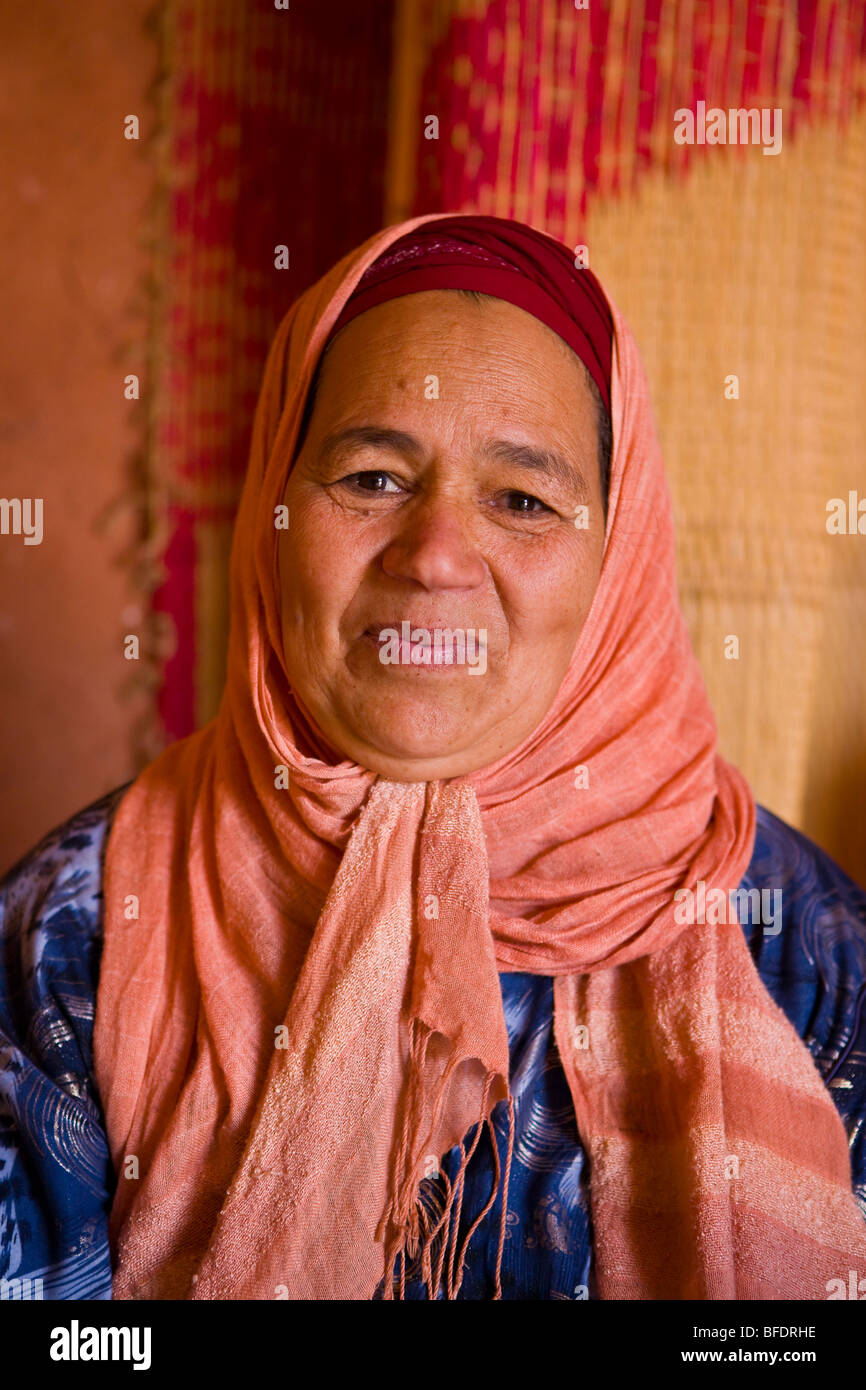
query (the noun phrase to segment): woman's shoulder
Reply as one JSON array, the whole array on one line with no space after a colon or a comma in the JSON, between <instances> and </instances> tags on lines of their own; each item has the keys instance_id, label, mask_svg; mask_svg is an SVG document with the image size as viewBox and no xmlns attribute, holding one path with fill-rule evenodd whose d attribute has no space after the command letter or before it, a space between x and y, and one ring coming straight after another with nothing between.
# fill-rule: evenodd
<instances>
[{"instance_id":1,"label":"woman's shoulder","mask_svg":"<svg viewBox=\"0 0 866 1390\"><path fill-rule=\"evenodd\" d=\"M866 954L866 892L819 846L763 807L758 807L754 854L740 887L761 903L758 916L742 926L764 984L805 1042L846 1126L850 1144L855 1191L866 1211Z\"/></svg>"},{"instance_id":2,"label":"woman's shoulder","mask_svg":"<svg viewBox=\"0 0 866 1390\"><path fill-rule=\"evenodd\" d=\"M53 828L0 878L0 887L7 909L11 904L47 907L57 892L64 892L63 886L90 884L100 873L104 844L119 802L128 788L128 783L111 791Z\"/></svg>"},{"instance_id":3,"label":"woman's shoulder","mask_svg":"<svg viewBox=\"0 0 866 1390\"><path fill-rule=\"evenodd\" d=\"M866 981L866 892L817 844L762 806L757 807L756 834L752 858L740 888L751 893L756 905L760 894L759 921L755 912L745 929L766 970L790 971L800 959L802 966L817 965L825 980L855 986Z\"/></svg>"},{"instance_id":4,"label":"woman's shoulder","mask_svg":"<svg viewBox=\"0 0 866 1390\"><path fill-rule=\"evenodd\" d=\"M4 1060L0 1082L0 1297L101 1298L110 1297L110 1273L106 1235L112 1173L92 1064L92 1037L102 937L102 882L105 847L113 817L126 788L122 786L57 826L0 879L0 1047Z\"/></svg>"},{"instance_id":5,"label":"woman's shoulder","mask_svg":"<svg viewBox=\"0 0 866 1390\"><path fill-rule=\"evenodd\" d=\"M866 913L866 890L852 879L831 856L804 833L797 830L765 807L758 805L756 809L756 834L754 850L748 873L751 878L783 879L793 900L794 894L804 889L816 888L845 899L861 917Z\"/></svg>"},{"instance_id":6,"label":"woman's shoulder","mask_svg":"<svg viewBox=\"0 0 866 1390\"><path fill-rule=\"evenodd\" d=\"M67 993L79 986L94 990L97 982L98 950L102 929L102 884L105 847L114 814L126 789L125 785L110 792L50 831L0 879L0 936L4 942L0 1016L4 1023L31 1028L34 1013L54 979L62 979Z\"/></svg>"}]
</instances>

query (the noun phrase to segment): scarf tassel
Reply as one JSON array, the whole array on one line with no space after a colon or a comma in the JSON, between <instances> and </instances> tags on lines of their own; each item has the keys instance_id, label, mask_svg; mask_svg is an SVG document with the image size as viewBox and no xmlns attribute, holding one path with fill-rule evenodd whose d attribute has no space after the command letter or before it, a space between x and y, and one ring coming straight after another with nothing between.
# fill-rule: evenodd
<instances>
[{"instance_id":1,"label":"scarf tassel","mask_svg":"<svg viewBox=\"0 0 866 1390\"><path fill-rule=\"evenodd\" d=\"M460 1142L461 1160L453 1185L445 1172L440 1173L447 1191L443 1210L435 1221L420 1197L418 1171L422 1154L430 1145L453 1072L463 1059L453 1051L434 1089L435 1100L432 1120L423 1143L417 1142L423 1096L423 1071L432 1031L416 1017L410 1025L409 1072L400 1145L396 1153L392 1178L392 1198L377 1230L377 1239L386 1241L384 1300L394 1299L395 1268L399 1258L399 1299L405 1300L407 1263L419 1261L429 1300L436 1300L443 1290L443 1272L445 1276L444 1297L456 1299L465 1273L464 1262L470 1239L495 1202L503 1173L492 1115L487 1114L490 1089L499 1072L487 1071L479 1115L469 1150ZM457 1246L467 1165L474 1154L485 1123L490 1134L496 1167L490 1197L464 1238L458 1259ZM506 1084L509 1126L496 1265L494 1300L501 1300L501 1269L507 1217L507 1203L514 1137L514 1102ZM444 1238L434 1262L434 1246L444 1228Z\"/></svg>"}]
</instances>

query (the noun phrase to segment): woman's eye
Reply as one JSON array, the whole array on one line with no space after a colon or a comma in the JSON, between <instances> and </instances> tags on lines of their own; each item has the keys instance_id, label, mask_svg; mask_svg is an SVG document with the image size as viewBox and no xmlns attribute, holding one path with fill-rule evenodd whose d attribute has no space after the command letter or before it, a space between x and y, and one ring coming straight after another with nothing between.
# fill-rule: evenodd
<instances>
[{"instance_id":1,"label":"woman's eye","mask_svg":"<svg viewBox=\"0 0 866 1390\"><path fill-rule=\"evenodd\" d=\"M552 509L535 497L531 495L515 491L510 491L505 494L508 506L508 510L517 512L526 515L539 514L543 512L550 512Z\"/></svg>"},{"instance_id":2,"label":"woman's eye","mask_svg":"<svg viewBox=\"0 0 866 1390\"><path fill-rule=\"evenodd\" d=\"M362 491L375 494L382 494L389 490L386 486L388 483L392 484L391 491L400 491L399 487L395 483L390 474L380 471L363 471L341 479L343 483Z\"/></svg>"},{"instance_id":3,"label":"woman's eye","mask_svg":"<svg viewBox=\"0 0 866 1390\"><path fill-rule=\"evenodd\" d=\"M400 494L403 490L390 473L379 470L365 470L340 478L340 485L347 487L356 493L363 493L369 496ZM510 490L500 495L505 498L506 508L510 513L526 516L538 516L551 513L553 509L533 495L514 490Z\"/></svg>"}]
</instances>

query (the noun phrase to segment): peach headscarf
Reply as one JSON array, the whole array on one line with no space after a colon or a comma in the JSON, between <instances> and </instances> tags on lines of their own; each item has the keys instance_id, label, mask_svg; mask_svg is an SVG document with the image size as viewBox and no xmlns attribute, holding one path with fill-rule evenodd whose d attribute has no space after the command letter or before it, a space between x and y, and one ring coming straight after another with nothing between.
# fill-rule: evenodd
<instances>
[{"instance_id":1,"label":"peach headscarf","mask_svg":"<svg viewBox=\"0 0 866 1390\"><path fill-rule=\"evenodd\" d=\"M826 1298L826 1282L866 1259L866 1227L853 1196L845 1130L807 1050L761 983L739 925L681 927L674 919L674 891L697 883L736 889L753 852L754 802L742 776L717 756L715 723L677 601L671 509L642 366L630 331L614 306L612 489L600 586L550 712L525 743L490 767L454 781L400 784L314 755L284 673L275 524L311 379L329 331L367 265L425 216L385 229L345 258L295 303L279 327L265 370L232 556L228 683L217 719L155 760L123 798L107 845L105 941L96 1011L95 1066L118 1183L111 1219L115 1298L371 1298L384 1274L386 1298L401 1292L405 1257L420 1253L430 1295L458 1293L463 1250L454 1263L461 1183L435 1227L418 1195L426 1164L481 1128L508 1093L509 1052L497 971L521 970L554 976L554 1032L589 1161L598 1292L602 1298Z\"/></svg>"}]
</instances>

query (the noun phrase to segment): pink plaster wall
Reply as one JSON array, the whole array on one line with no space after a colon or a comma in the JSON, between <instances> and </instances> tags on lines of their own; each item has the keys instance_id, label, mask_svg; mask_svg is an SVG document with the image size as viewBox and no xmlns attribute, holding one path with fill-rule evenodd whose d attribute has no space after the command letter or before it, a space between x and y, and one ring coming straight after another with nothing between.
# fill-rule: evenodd
<instances>
[{"instance_id":1,"label":"pink plaster wall","mask_svg":"<svg viewBox=\"0 0 866 1390\"><path fill-rule=\"evenodd\" d=\"M145 144L123 139L123 117L138 113L145 131L153 119L150 91L158 61L155 36L145 25L153 0L40 1L34 5L5 5L0 10L0 163L4 172L0 211L0 305L0 497L43 497L44 537L40 546L25 546L21 536L0 535L0 874L55 824L132 775L129 732L134 709L119 694L131 671L122 657L123 614L130 601L127 576L118 559L132 533L129 518L117 517L108 529L99 530L99 516L127 487L143 404L124 400L124 374L143 370L147 328L141 283L146 257L142 234L154 167Z\"/></svg>"}]
</instances>

